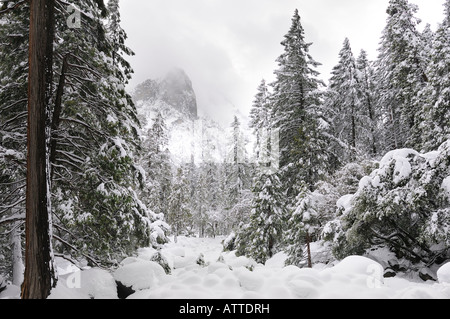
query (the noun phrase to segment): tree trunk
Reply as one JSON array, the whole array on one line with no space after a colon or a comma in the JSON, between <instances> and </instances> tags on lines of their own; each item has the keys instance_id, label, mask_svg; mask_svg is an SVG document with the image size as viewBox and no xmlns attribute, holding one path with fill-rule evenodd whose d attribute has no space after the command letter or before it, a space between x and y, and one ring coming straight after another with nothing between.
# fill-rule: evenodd
<instances>
[{"instance_id":1,"label":"tree trunk","mask_svg":"<svg viewBox=\"0 0 450 319\"><path fill-rule=\"evenodd\" d=\"M308 268L312 268L312 262L311 251L310 246L311 238L308 232L306 234L307 255Z\"/></svg>"},{"instance_id":2,"label":"tree trunk","mask_svg":"<svg viewBox=\"0 0 450 319\"><path fill-rule=\"evenodd\" d=\"M51 215L49 185L48 131L48 112L51 90L51 78L52 58L51 49L53 41L53 0L31 0L30 5L29 65L28 90L27 165L26 216L26 225L25 267L24 280L22 287L22 299L44 299L48 297L52 286L56 283L52 257L51 240Z\"/></svg>"}]
</instances>

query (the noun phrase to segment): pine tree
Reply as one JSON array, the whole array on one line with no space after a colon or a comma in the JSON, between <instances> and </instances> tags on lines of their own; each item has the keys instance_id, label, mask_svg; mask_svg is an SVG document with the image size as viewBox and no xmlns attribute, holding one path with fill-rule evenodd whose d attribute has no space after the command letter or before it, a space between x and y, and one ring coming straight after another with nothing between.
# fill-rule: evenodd
<instances>
[{"instance_id":1,"label":"pine tree","mask_svg":"<svg viewBox=\"0 0 450 319\"><path fill-rule=\"evenodd\" d=\"M376 108L375 91L375 87L374 70L371 63L369 62L366 51L362 50L356 62L357 69L359 72L358 76L360 85L360 102L365 112L366 116L362 126L364 139L366 141L362 142L366 145L367 154L369 154L373 157L378 155L379 145L379 136L380 134L378 126L378 109Z\"/></svg>"},{"instance_id":2,"label":"pine tree","mask_svg":"<svg viewBox=\"0 0 450 319\"><path fill-rule=\"evenodd\" d=\"M363 115L361 101L361 87L358 76L356 61L353 55L348 37L346 38L339 54L339 63L333 69L329 85L329 106L333 108L334 114L332 122L335 127L335 136L348 145L348 151L345 157L350 161L355 159L357 150L364 144L361 137L361 128Z\"/></svg>"},{"instance_id":3,"label":"pine tree","mask_svg":"<svg viewBox=\"0 0 450 319\"><path fill-rule=\"evenodd\" d=\"M246 214L242 209L241 201L243 200L244 191L250 188L250 168L248 162L247 153L245 147L245 138L241 129L241 124L236 115L231 125L232 134L228 149L227 160L225 164L226 166L226 208L229 214L236 216L240 214Z\"/></svg>"},{"instance_id":4,"label":"pine tree","mask_svg":"<svg viewBox=\"0 0 450 319\"><path fill-rule=\"evenodd\" d=\"M303 28L300 21L300 17L296 9L291 27L283 42L284 52L277 60L279 67L275 72L276 79L273 84L272 105L274 128L279 130L280 138L280 160L281 178L287 190L288 197L292 198L296 196L298 181L305 181L311 188L327 170L328 163L335 163L328 155L329 144L323 134L322 129L328 125L321 117L321 111L319 106L321 102L321 94L318 89L324 84L317 77L319 73L314 69L320 64L313 60L309 52L311 44L306 42Z\"/></svg>"},{"instance_id":5,"label":"pine tree","mask_svg":"<svg viewBox=\"0 0 450 319\"><path fill-rule=\"evenodd\" d=\"M55 34L53 43L52 69L53 75L52 94L49 98L50 115L47 128L51 128L51 140L48 148L51 165L54 251L58 254L87 258L92 264L113 262L116 257L128 254L138 246L159 244L165 241L163 217L155 214L139 200L137 193L142 180L142 171L134 160L140 151L141 146L137 135L139 128L135 107L125 88L132 71L127 65L125 55L130 52L124 46L124 33L116 32L121 28L105 21L109 12L101 0L93 2L87 1L73 1L73 5L81 14L81 28L68 28L68 7L56 1L55 20ZM8 227L16 221L21 222L23 218L22 209L25 196L23 191L25 167L24 148L27 92L26 87L28 35L27 28L29 8L24 1L21 5L8 10L4 18L7 23L0 24L0 33L11 35L8 45L2 46L2 57L0 61L1 95L1 121L5 129L1 153L6 155L0 162L1 172L9 175L9 181L3 178L0 182L11 195L2 196L0 221L8 213ZM120 21L117 10L112 20Z\"/></svg>"},{"instance_id":6,"label":"pine tree","mask_svg":"<svg viewBox=\"0 0 450 319\"><path fill-rule=\"evenodd\" d=\"M416 27L421 21L414 16L418 9L416 5L411 4L406 0L390 0L387 11L388 17L386 26L383 33L379 50L380 54L377 62L378 104L383 107L383 116L382 120L385 124L384 141L385 145L383 151L402 148L407 145L413 147L417 144L415 130L420 123L416 117L418 113L418 103L414 103L417 92L421 90L428 79L425 72L425 66L421 54L421 36Z\"/></svg>"},{"instance_id":7,"label":"pine tree","mask_svg":"<svg viewBox=\"0 0 450 319\"><path fill-rule=\"evenodd\" d=\"M254 197L252 205L252 210L247 224L242 226L240 231L236 240L237 250L238 254L245 255L255 259L259 263L264 263L276 253L279 251L282 244L282 238L286 216L285 205L285 199L281 194L282 185L279 177L275 174L268 175L263 173L259 173L254 186L253 191Z\"/></svg>"},{"instance_id":8,"label":"pine tree","mask_svg":"<svg viewBox=\"0 0 450 319\"><path fill-rule=\"evenodd\" d=\"M310 244L317 226L318 213L311 202L312 193L305 187L303 187L296 199L295 209L288 222L287 234L285 236L286 239L288 259L286 261L286 265L304 266L306 260L306 266L310 268L312 267L312 261Z\"/></svg>"},{"instance_id":9,"label":"pine tree","mask_svg":"<svg viewBox=\"0 0 450 319\"><path fill-rule=\"evenodd\" d=\"M169 223L172 227L172 231L174 235L175 242L177 242L177 237L185 231L192 217L189 207L189 188L187 184L188 183L186 175L186 170L182 167L178 167L168 200L169 212L168 210L167 219Z\"/></svg>"},{"instance_id":10,"label":"pine tree","mask_svg":"<svg viewBox=\"0 0 450 319\"><path fill-rule=\"evenodd\" d=\"M161 112L158 111L152 125L147 134L147 139L144 141L142 165L146 173L147 184L143 195L145 199L145 203L152 208L155 213L160 214L167 214L168 210L168 199L173 176L172 170L173 166L170 159L170 154L168 148L168 143L167 128Z\"/></svg>"},{"instance_id":11,"label":"pine tree","mask_svg":"<svg viewBox=\"0 0 450 319\"><path fill-rule=\"evenodd\" d=\"M450 128L449 124L450 119L448 110L450 103L450 71L449 67L450 59L450 1L445 1L445 18L443 22L439 27L432 42L431 51L431 57L427 72L429 76L429 84L420 92L422 97L420 100L425 105L422 116L422 121L418 133L422 138L421 148L426 151L435 150L450 137Z\"/></svg>"},{"instance_id":12,"label":"pine tree","mask_svg":"<svg viewBox=\"0 0 450 319\"><path fill-rule=\"evenodd\" d=\"M24 230L25 208L26 163L27 93L28 53L29 19L30 11L28 6L23 5L13 10L6 12L8 6L5 2L0 8L4 12L0 14L0 128L0 171L0 235L0 273L10 278L16 278L23 275L23 267L15 268L13 260L22 259L22 249L13 249L8 234L16 233L15 239L19 238L21 244Z\"/></svg>"},{"instance_id":13,"label":"pine tree","mask_svg":"<svg viewBox=\"0 0 450 319\"><path fill-rule=\"evenodd\" d=\"M260 155L262 146L261 144L264 138L262 135L269 133L272 125L271 116L270 93L267 85L265 80L262 80L260 85L258 86L257 93L253 102L252 108L250 114L250 126L253 130L253 132L256 137L256 143L255 148L256 160L258 163L262 155Z\"/></svg>"}]
</instances>

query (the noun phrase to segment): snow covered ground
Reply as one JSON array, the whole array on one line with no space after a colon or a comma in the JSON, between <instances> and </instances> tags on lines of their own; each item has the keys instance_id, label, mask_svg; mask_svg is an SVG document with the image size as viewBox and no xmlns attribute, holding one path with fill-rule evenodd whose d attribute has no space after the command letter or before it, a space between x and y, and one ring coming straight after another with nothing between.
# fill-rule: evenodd
<instances>
[{"instance_id":1,"label":"snow covered ground","mask_svg":"<svg viewBox=\"0 0 450 319\"><path fill-rule=\"evenodd\" d=\"M167 244L161 252L173 270L168 276L160 265L150 260L156 251L149 248L139 250L138 256L123 260L120 267L113 273L98 269L89 269L80 271L59 260L59 284L52 292L50 299L77 299L90 298L105 299L118 298L115 281L119 280L126 286L132 287L135 292L127 298L132 299L296 299L300 298L325 299L392 299L422 299L426 298L439 299L450 299L450 263L443 266L438 272L439 282L414 282L399 278L383 278L383 269L381 265L367 258L355 256L348 257L334 266L317 265L312 269L302 269L292 266L284 267L285 254L281 253L276 255L264 265L256 264L253 260L243 257L238 257L232 252L222 252L221 238L193 238L180 237L176 243ZM18 298L18 287L9 286L4 292L0 293L0 298ZM203 259L205 263L199 266L199 259Z\"/></svg>"}]
</instances>

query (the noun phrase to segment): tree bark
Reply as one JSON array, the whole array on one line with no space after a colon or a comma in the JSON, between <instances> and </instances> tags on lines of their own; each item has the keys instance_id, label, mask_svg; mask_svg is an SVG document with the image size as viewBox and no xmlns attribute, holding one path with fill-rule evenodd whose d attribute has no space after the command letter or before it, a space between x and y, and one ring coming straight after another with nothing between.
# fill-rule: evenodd
<instances>
[{"instance_id":1,"label":"tree bark","mask_svg":"<svg viewBox=\"0 0 450 319\"><path fill-rule=\"evenodd\" d=\"M31 0L30 5L29 64L28 89L27 166L26 213L26 236L24 281L22 287L22 299L44 299L48 297L52 286L56 283L52 257L51 240L51 217L49 183L48 146L48 112L51 90L51 79L52 57L50 53L53 41L53 0Z\"/></svg>"},{"instance_id":2,"label":"tree bark","mask_svg":"<svg viewBox=\"0 0 450 319\"><path fill-rule=\"evenodd\" d=\"M306 240L307 252L307 256L308 268L312 268L312 262L311 251L310 246L311 238L308 232L306 234Z\"/></svg>"}]
</instances>

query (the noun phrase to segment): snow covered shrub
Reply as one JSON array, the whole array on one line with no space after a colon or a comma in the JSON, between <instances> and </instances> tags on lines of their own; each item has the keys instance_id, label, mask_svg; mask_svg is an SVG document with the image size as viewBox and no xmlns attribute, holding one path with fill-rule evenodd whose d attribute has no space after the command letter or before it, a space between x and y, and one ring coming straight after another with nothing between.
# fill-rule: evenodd
<instances>
[{"instance_id":1,"label":"snow covered shrub","mask_svg":"<svg viewBox=\"0 0 450 319\"><path fill-rule=\"evenodd\" d=\"M233 251L235 248L236 235L233 231L228 237L224 239L223 243L224 251Z\"/></svg>"},{"instance_id":2,"label":"snow covered shrub","mask_svg":"<svg viewBox=\"0 0 450 319\"><path fill-rule=\"evenodd\" d=\"M305 265L306 259L312 258L307 253L307 244L313 242L322 240L321 235L325 226L335 217L336 209L336 203L340 197L351 192L355 192L358 188L359 180L368 172L375 167L374 163L370 161L365 161L361 163L350 163L346 165L334 174L325 180L317 183L313 192L309 191L307 188L303 188L298 194L291 217L288 221L288 225L285 240L287 247L286 251L289 257L286 261L286 265ZM331 223L326 227L332 227ZM333 260L326 260L327 263Z\"/></svg>"},{"instance_id":3,"label":"snow covered shrub","mask_svg":"<svg viewBox=\"0 0 450 319\"><path fill-rule=\"evenodd\" d=\"M342 197L337 204L337 217L325 226L323 232L324 238L333 242L333 250L336 257L340 259L353 254L363 254L373 247L382 246L389 248L399 258L404 258L414 263L422 262L427 265L438 264L450 257L450 141L446 141L437 152L421 154L411 149L402 149L389 152L380 162L379 168L360 180L358 189L355 194Z\"/></svg>"},{"instance_id":4,"label":"snow covered shrub","mask_svg":"<svg viewBox=\"0 0 450 319\"><path fill-rule=\"evenodd\" d=\"M158 251L150 258L150 262L151 261L158 263L164 270L167 275L170 275L172 270L167 259Z\"/></svg>"}]
</instances>

